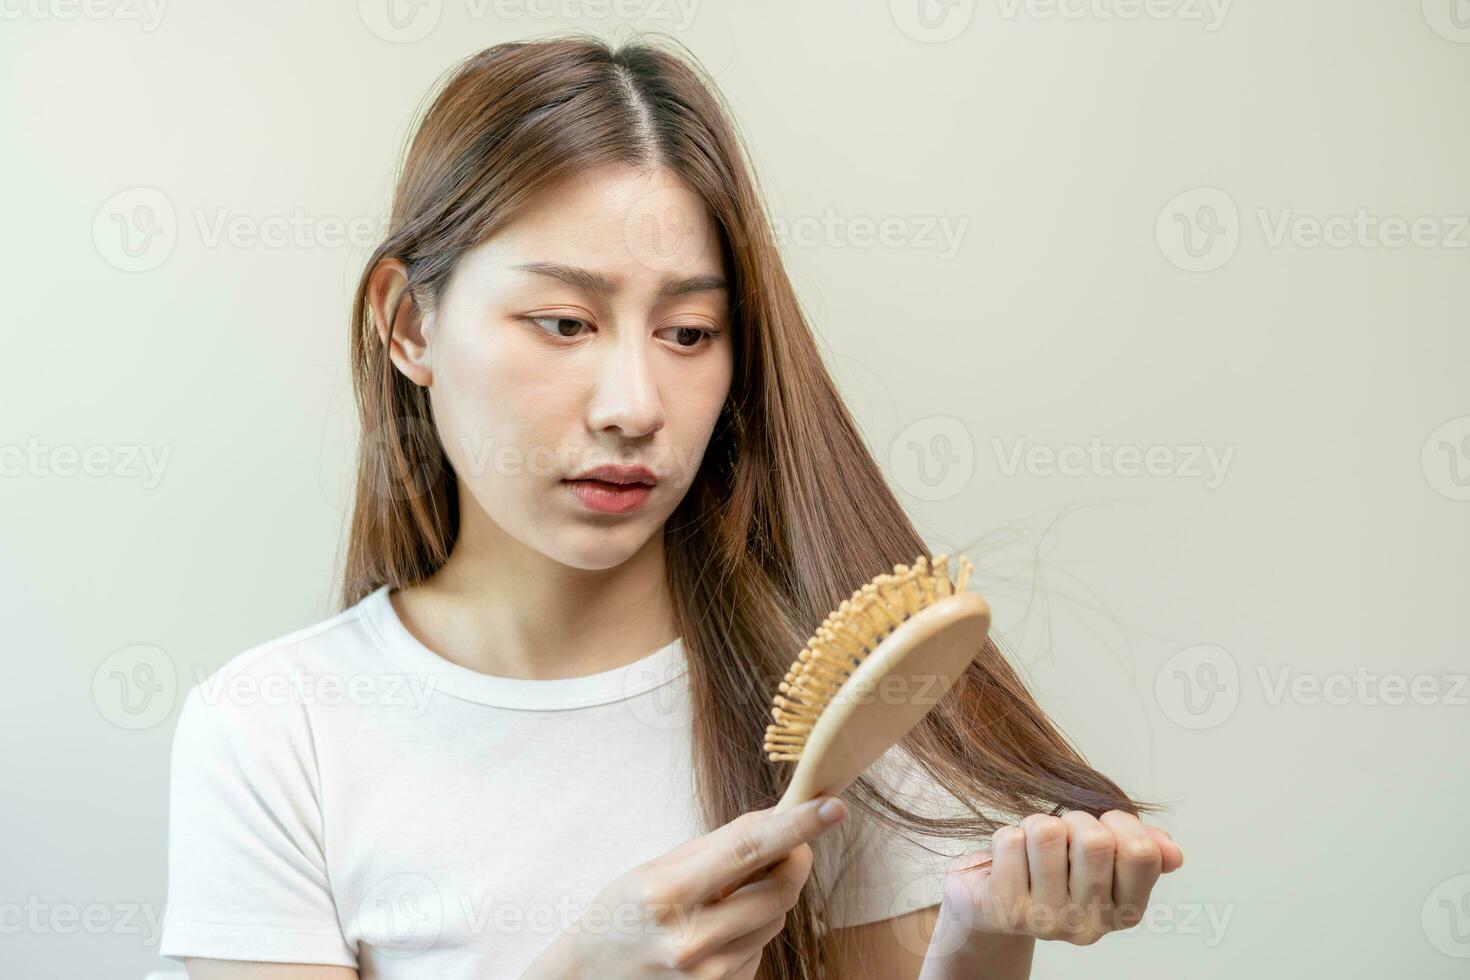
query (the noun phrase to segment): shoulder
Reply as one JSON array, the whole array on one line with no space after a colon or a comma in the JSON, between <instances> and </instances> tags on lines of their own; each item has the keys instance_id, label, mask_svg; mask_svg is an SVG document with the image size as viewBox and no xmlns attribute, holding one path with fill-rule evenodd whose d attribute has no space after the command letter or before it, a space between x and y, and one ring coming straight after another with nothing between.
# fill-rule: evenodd
<instances>
[{"instance_id":1,"label":"shoulder","mask_svg":"<svg viewBox=\"0 0 1470 980\"><path fill-rule=\"evenodd\" d=\"M175 752L231 748L234 752L263 750L308 732L307 708L366 673L383 670L363 613L369 597L338 613L247 647L208 673L200 671L184 697L174 736Z\"/></svg>"},{"instance_id":2,"label":"shoulder","mask_svg":"<svg viewBox=\"0 0 1470 980\"><path fill-rule=\"evenodd\" d=\"M244 693L304 677L318 677L323 675L348 676L380 664L366 612L377 597L375 593L348 608L307 625L255 644L237 653L209 673L199 672L189 694L196 699L213 691L228 690ZM302 692L303 685L296 683L283 686L282 696Z\"/></svg>"}]
</instances>

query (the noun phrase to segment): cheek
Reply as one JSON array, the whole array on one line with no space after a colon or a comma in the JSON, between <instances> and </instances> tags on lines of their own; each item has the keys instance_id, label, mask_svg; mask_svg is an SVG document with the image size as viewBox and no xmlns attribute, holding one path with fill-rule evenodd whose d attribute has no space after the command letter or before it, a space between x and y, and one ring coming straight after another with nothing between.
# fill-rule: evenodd
<instances>
[{"instance_id":1,"label":"cheek","mask_svg":"<svg viewBox=\"0 0 1470 980\"><path fill-rule=\"evenodd\" d=\"M681 488L691 483L708 448L731 382L730 364L712 359L710 364L696 376L688 375L679 378L677 384L670 385L671 397L664 402L669 421L668 446L675 455L672 460L674 477Z\"/></svg>"},{"instance_id":2,"label":"cheek","mask_svg":"<svg viewBox=\"0 0 1470 980\"><path fill-rule=\"evenodd\" d=\"M556 450L555 439L564 427L566 382L531 345L522 344L508 327L487 329L484 335L457 336L434 351L434 414L445 444L446 450L460 475L476 483L545 475Z\"/></svg>"}]
</instances>

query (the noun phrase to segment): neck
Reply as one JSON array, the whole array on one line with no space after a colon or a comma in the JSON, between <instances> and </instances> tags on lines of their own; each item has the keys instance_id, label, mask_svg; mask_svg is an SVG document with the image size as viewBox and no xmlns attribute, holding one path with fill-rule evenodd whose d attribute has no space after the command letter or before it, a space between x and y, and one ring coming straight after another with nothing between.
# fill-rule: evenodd
<instances>
[{"instance_id":1,"label":"neck","mask_svg":"<svg viewBox=\"0 0 1470 980\"><path fill-rule=\"evenodd\" d=\"M673 641L678 635L666 581L662 533L655 533L634 555L613 567L589 570L566 565L517 540L489 519L464 493L458 538L445 565L429 580L393 595L404 625L437 654L469 668L494 675L528 679L553 679L582 676L616 668L637 660Z\"/></svg>"}]
</instances>

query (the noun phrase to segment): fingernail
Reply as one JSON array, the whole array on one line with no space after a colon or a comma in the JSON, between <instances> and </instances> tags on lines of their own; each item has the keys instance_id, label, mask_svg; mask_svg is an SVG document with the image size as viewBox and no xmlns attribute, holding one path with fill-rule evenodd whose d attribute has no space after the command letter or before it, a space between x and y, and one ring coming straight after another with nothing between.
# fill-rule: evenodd
<instances>
[{"instance_id":1,"label":"fingernail","mask_svg":"<svg viewBox=\"0 0 1470 980\"><path fill-rule=\"evenodd\" d=\"M824 822L835 823L843 817L846 811L845 805L838 797L832 797L825 801L818 809L818 814Z\"/></svg>"}]
</instances>

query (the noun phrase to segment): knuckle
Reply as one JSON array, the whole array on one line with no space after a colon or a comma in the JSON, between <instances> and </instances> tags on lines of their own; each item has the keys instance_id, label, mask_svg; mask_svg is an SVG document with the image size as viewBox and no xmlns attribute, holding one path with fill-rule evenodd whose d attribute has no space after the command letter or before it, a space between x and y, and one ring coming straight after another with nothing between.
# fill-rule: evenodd
<instances>
[{"instance_id":1,"label":"knuckle","mask_svg":"<svg viewBox=\"0 0 1470 980\"><path fill-rule=\"evenodd\" d=\"M1059 818L1067 829L1074 842L1084 840L1093 835L1106 834L1111 836L1111 832L1100 823L1096 818L1084 813L1071 812Z\"/></svg>"},{"instance_id":2,"label":"knuckle","mask_svg":"<svg viewBox=\"0 0 1470 980\"><path fill-rule=\"evenodd\" d=\"M660 875L646 875L640 881L635 890L635 897L646 908L656 915L676 904L678 897L678 889L672 881Z\"/></svg>"},{"instance_id":3,"label":"knuckle","mask_svg":"<svg viewBox=\"0 0 1470 980\"><path fill-rule=\"evenodd\" d=\"M1066 839L1066 826L1059 817L1037 814L1026 818L1023 822L1024 831L1028 840L1041 844L1053 844Z\"/></svg>"},{"instance_id":4,"label":"knuckle","mask_svg":"<svg viewBox=\"0 0 1470 980\"><path fill-rule=\"evenodd\" d=\"M731 849L732 857L741 864L754 863L761 855L761 843L754 820L747 814L738 818L735 827L735 834Z\"/></svg>"},{"instance_id":5,"label":"knuckle","mask_svg":"<svg viewBox=\"0 0 1470 980\"><path fill-rule=\"evenodd\" d=\"M1133 839L1125 843L1122 849L1124 858L1133 863L1146 866L1161 863L1161 856L1158 846L1151 841L1144 839Z\"/></svg>"},{"instance_id":6,"label":"knuckle","mask_svg":"<svg viewBox=\"0 0 1470 980\"><path fill-rule=\"evenodd\" d=\"M1102 859L1112 856L1114 849L1114 839L1112 835L1104 830L1082 832L1078 838L1078 844L1083 855L1090 859Z\"/></svg>"}]
</instances>

